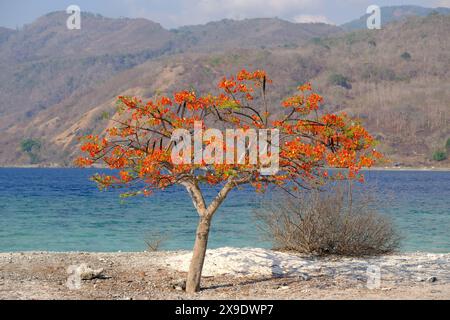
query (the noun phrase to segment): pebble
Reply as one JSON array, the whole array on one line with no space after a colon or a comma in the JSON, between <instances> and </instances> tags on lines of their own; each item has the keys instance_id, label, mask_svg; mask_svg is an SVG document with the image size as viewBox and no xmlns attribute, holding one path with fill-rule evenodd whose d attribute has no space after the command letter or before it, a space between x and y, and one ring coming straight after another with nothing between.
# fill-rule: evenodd
<instances>
[{"instance_id":1,"label":"pebble","mask_svg":"<svg viewBox=\"0 0 450 320\"><path fill-rule=\"evenodd\" d=\"M309 281L311 279L311 278L312 277L307 274L303 274L298 277L300 279L298 280Z\"/></svg>"},{"instance_id":2,"label":"pebble","mask_svg":"<svg viewBox=\"0 0 450 320\"><path fill-rule=\"evenodd\" d=\"M307 289L300 291L303 293L308 293L311 291Z\"/></svg>"},{"instance_id":3,"label":"pebble","mask_svg":"<svg viewBox=\"0 0 450 320\"><path fill-rule=\"evenodd\" d=\"M186 281L181 279L181 280L176 281L172 283L172 288L178 291L184 291L186 288Z\"/></svg>"}]
</instances>

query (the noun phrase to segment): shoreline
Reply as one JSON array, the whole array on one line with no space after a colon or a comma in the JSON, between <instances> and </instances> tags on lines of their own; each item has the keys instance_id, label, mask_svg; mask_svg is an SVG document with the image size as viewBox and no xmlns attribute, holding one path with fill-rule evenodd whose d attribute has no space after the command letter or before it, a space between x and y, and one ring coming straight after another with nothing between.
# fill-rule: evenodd
<instances>
[{"instance_id":1,"label":"shoreline","mask_svg":"<svg viewBox=\"0 0 450 320\"><path fill-rule=\"evenodd\" d=\"M450 299L450 254L413 253L407 254L395 254L369 258L348 258L326 257L318 259L310 256L253 248L221 248L208 250L204 268L201 293L191 295L186 294L182 289L182 283L186 277L186 269L191 257L191 251L91 253L76 252L66 253L32 252L0 253L0 299L106 299L110 300L215 299L221 300L234 299L240 300L251 299L350 299ZM68 288L69 271L83 263L95 270L102 270L103 277L82 281L79 288ZM380 270L380 284L372 288L368 287L368 271L369 266L378 266Z\"/></svg>"},{"instance_id":2,"label":"shoreline","mask_svg":"<svg viewBox=\"0 0 450 320\"><path fill-rule=\"evenodd\" d=\"M149 254L157 252L158 253L171 255L172 254L184 254L192 252L186 249L160 249L157 251L153 252L145 250L127 251L118 250L116 251L62 251L40 250L30 250L8 251L0 251L0 257L3 255L13 255L17 254L24 255L46 254L50 255L55 254L65 254L69 255L73 254L86 255L103 255L126 254L132 255L135 254ZM314 257L320 259L332 258L337 259L351 258L368 259L376 257L384 257L406 255L406 256L413 255L450 255L450 251L448 252L413 251L398 251L377 256L344 256L334 255L322 256L318 256L303 254L299 254L292 252L281 251L262 247L219 247L217 248L207 248L208 251L216 250L224 248L230 248L240 250L253 249L260 250L266 250L274 252L284 253L302 256Z\"/></svg>"}]
</instances>

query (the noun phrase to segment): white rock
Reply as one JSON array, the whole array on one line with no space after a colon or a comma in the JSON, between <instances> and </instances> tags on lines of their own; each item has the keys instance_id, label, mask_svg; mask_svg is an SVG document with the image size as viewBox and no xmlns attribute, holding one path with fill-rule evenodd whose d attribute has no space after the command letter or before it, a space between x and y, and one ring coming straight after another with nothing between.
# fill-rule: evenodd
<instances>
[{"instance_id":1,"label":"white rock","mask_svg":"<svg viewBox=\"0 0 450 320\"><path fill-rule=\"evenodd\" d=\"M83 280L92 280L100 277L105 269L102 268L95 270L91 268L85 264L83 264L79 266L76 272L78 273L82 281Z\"/></svg>"},{"instance_id":2,"label":"white rock","mask_svg":"<svg viewBox=\"0 0 450 320\"><path fill-rule=\"evenodd\" d=\"M343 276L352 279L358 278L365 281L367 277L367 271L370 266L376 266L380 268L383 279L388 279L392 282L396 279L415 279L419 280L424 274L438 274L442 283L450 282L450 254L435 254L421 253L390 255L368 258L348 258L344 257L334 258L317 258L305 255L293 254L258 248L232 248L226 247L212 250L207 250L205 262L203 269L203 276L231 275L236 276L266 276L270 277L283 276L291 276L306 280L311 277L322 276L339 277ZM167 266L178 271L187 272L192 256L192 252L182 252L175 255L169 256L160 262L162 266Z\"/></svg>"}]
</instances>

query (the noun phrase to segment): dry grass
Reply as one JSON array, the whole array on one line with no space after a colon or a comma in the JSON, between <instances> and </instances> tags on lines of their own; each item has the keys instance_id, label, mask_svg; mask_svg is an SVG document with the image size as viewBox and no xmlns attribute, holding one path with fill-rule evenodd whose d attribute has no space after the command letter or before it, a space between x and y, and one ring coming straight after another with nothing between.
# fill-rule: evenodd
<instances>
[{"instance_id":1,"label":"dry grass","mask_svg":"<svg viewBox=\"0 0 450 320\"><path fill-rule=\"evenodd\" d=\"M144 240L144 241L147 247L147 251L150 252L156 252L160 250L162 246L168 239L169 238L167 234L162 233L158 232L154 232L147 234Z\"/></svg>"}]
</instances>

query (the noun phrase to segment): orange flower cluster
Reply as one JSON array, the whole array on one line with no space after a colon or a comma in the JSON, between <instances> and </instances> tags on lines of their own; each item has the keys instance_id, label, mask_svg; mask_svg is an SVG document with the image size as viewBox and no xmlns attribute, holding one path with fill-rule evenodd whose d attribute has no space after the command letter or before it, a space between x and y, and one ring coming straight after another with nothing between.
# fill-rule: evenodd
<instances>
[{"instance_id":1,"label":"orange flower cluster","mask_svg":"<svg viewBox=\"0 0 450 320\"><path fill-rule=\"evenodd\" d=\"M265 71L259 70L252 72L242 69L235 77L233 76L229 78L224 77L219 84L218 87L223 90L228 94L231 94L235 101L235 94L242 94L244 98L248 101L254 100L254 94L255 88L259 88L264 86L268 83L273 83L267 76Z\"/></svg>"},{"instance_id":2,"label":"orange flower cluster","mask_svg":"<svg viewBox=\"0 0 450 320\"><path fill-rule=\"evenodd\" d=\"M286 99L282 103L282 105L287 108L294 108L296 112L304 115L319 109L319 105L323 102L323 98L319 95L315 93L305 94L307 92L312 90L311 84L307 84L302 86L298 87L298 90L302 93L297 95L292 96Z\"/></svg>"}]
</instances>

